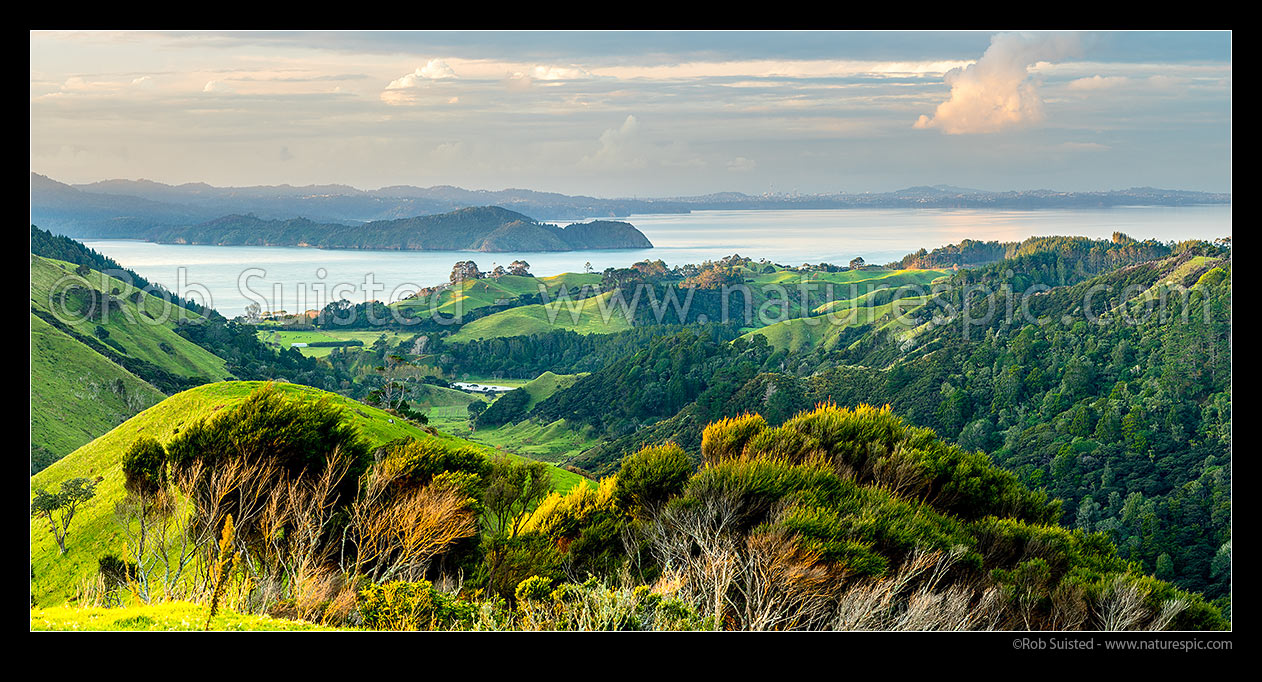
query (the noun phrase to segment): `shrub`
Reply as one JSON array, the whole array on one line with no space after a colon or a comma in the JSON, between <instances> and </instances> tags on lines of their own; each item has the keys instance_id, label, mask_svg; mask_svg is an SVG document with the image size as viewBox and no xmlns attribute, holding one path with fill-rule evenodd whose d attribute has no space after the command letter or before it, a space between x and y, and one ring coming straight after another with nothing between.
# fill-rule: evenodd
<instances>
[{"instance_id":1,"label":"shrub","mask_svg":"<svg viewBox=\"0 0 1262 682\"><path fill-rule=\"evenodd\" d=\"M137 575L138 569L135 563L127 562L113 554L107 554L100 557L98 561L98 572L104 581L107 589L113 589L124 586Z\"/></svg>"},{"instance_id":2,"label":"shrub","mask_svg":"<svg viewBox=\"0 0 1262 682\"><path fill-rule=\"evenodd\" d=\"M743 452L746 445L755 435L769 427L764 418L757 414L746 414L738 417L726 418L710 424L703 430L701 450L703 461L707 464L714 464L726 459L739 457Z\"/></svg>"},{"instance_id":3,"label":"shrub","mask_svg":"<svg viewBox=\"0 0 1262 682\"><path fill-rule=\"evenodd\" d=\"M387 473L409 489L423 487L445 472L470 474L484 481L490 470L490 461L483 452L475 447L449 445L437 439L414 440L411 436L390 442L376 450L376 456L384 463ZM465 493L465 486L460 489Z\"/></svg>"},{"instance_id":4,"label":"shrub","mask_svg":"<svg viewBox=\"0 0 1262 682\"><path fill-rule=\"evenodd\" d=\"M515 589L514 595L519 602L532 601L541 601L549 597L552 591L552 580L541 576L532 576L520 582Z\"/></svg>"},{"instance_id":5,"label":"shrub","mask_svg":"<svg viewBox=\"0 0 1262 682\"><path fill-rule=\"evenodd\" d=\"M370 587L360 591L357 606L364 625L370 628L384 630L453 630L470 627L477 614L477 606L436 590L430 582L422 580L415 582L396 581Z\"/></svg>"},{"instance_id":6,"label":"shrub","mask_svg":"<svg viewBox=\"0 0 1262 682\"><path fill-rule=\"evenodd\" d=\"M693 462L681 448L671 442L664 445L646 447L624 459L616 480L615 497L620 508L635 516L644 509L656 506L679 494L683 489L695 469Z\"/></svg>"},{"instance_id":7,"label":"shrub","mask_svg":"<svg viewBox=\"0 0 1262 682\"><path fill-rule=\"evenodd\" d=\"M369 449L357 426L345 417L344 410L324 397L316 401L286 398L270 384L256 390L241 403L210 418L201 420L172 439L166 447L169 460L174 466L188 467L200 460L212 468L222 461L244 458L250 461L274 464L292 479L304 473L316 475L336 452L352 463L340 491L342 499L353 499L355 482L370 463Z\"/></svg>"},{"instance_id":8,"label":"shrub","mask_svg":"<svg viewBox=\"0 0 1262 682\"><path fill-rule=\"evenodd\" d=\"M123 456L122 469L125 478L124 487L130 493L141 496L152 496L161 491L165 486L167 478L167 453L164 447L155 439L150 436L142 436L134 442Z\"/></svg>"}]
</instances>

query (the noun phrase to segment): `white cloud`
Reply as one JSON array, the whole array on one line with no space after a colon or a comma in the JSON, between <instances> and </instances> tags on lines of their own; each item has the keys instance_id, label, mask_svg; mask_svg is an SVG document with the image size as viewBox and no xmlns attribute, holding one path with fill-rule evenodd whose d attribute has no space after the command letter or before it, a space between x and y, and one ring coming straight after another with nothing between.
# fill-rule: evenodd
<instances>
[{"instance_id":1,"label":"white cloud","mask_svg":"<svg viewBox=\"0 0 1262 682\"><path fill-rule=\"evenodd\" d=\"M417 69L416 75L432 80L439 79L444 79L457 78L455 71L444 61L440 59L429 60L425 66Z\"/></svg>"},{"instance_id":2,"label":"white cloud","mask_svg":"<svg viewBox=\"0 0 1262 682\"><path fill-rule=\"evenodd\" d=\"M1071 90L1084 91L1089 91L1111 89L1127 85L1131 82L1131 79L1123 76L1117 76L1103 77L1099 75L1095 75L1091 77L1076 79L1068 83L1066 87Z\"/></svg>"},{"instance_id":3,"label":"white cloud","mask_svg":"<svg viewBox=\"0 0 1262 682\"><path fill-rule=\"evenodd\" d=\"M581 68L573 67L535 66L531 73L532 78L536 80L550 81L555 80L569 80L588 79L593 75Z\"/></svg>"},{"instance_id":4,"label":"white cloud","mask_svg":"<svg viewBox=\"0 0 1262 682\"><path fill-rule=\"evenodd\" d=\"M744 157L736 157L727 164L728 169L737 172L748 172L754 170L757 164L754 161Z\"/></svg>"},{"instance_id":5,"label":"white cloud","mask_svg":"<svg viewBox=\"0 0 1262 682\"><path fill-rule=\"evenodd\" d=\"M966 67L950 69L943 78L951 88L950 98L939 105L932 117L921 115L915 124L916 128L937 128L948 134L967 134L990 133L1016 126L1041 122L1045 116L1035 83L1029 78L1029 68L1041 62L1062 59L1075 54L1080 50L1078 37L1071 34L1040 35L1019 33L1005 33L993 36L989 47L977 62Z\"/></svg>"},{"instance_id":6,"label":"white cloud","mask_svg":"<svg viewBox=\"0 0 1262 682\"><path fill-rule=\"evenodd\" d=\"M580 166L601 167L641 168L646 165L645 159L637 154L640 123L634 115L628 115L620 127L605 130L599 138L599 147L593 154L580 159Z\"/></svg>"},{"instance_id":7,"label":"white cloud","mask_svg":"<svg viewBox=\"0 0 1262 682\"><path fill-rule=\"evenodd\" d=\"M455 71L444 61L440 59L429 60L424 66L419 67L413 72L392 81L386 86L386 90L393 90L414 88L433 80L457 79Z\"/></svg>"},{"instance_id":8,"label":"white cloud","mask_svg":"<svg viewBox=\"0 0 1262 682\"><path fill-rule=\"evenodd\" d=\"M233 90L221 81L215 80L209 80L203 88L203 92L208 93L219 93L228 94L233 92Z\"/></svg>"}]
</instances>

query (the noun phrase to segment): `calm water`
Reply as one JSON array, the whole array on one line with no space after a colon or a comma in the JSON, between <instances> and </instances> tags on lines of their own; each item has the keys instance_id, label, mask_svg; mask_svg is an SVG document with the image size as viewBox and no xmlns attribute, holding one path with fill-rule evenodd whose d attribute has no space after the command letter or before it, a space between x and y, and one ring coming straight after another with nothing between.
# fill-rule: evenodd
<instances>
[{"instance_id":1,"label":"calm water","mask_svg":"<svg viewBox=\"0 0 1262 682\"><path fill-rule=\"evenodd\" d=\"M530 262L532 273L542 276L582 271L588 261L597 272L609 267L624 267L644 259L662 259L670 266L718 259L734 253L784 264L831 262L844 263L859 255L871 263L888 263L922 247L929 249L967 239L1017 241L1032 236L1063 235L1105 237L1118 230L1138 239L1153 238L1163 240L1210 239L1232 235L1230 206L1128 207L1107 209L1015 211L993 210L885 209L737 211L701 211L686 215L645 215L626 218L643 232L657 248L550 253L341 251L304 248L164 245L128 240L92 240L84 243L147 278L197 300L209 299L210 305L230 317L241 314L252 299L268 310L298 311L317 308L335 298L396 300L420 287L446 282L454 262L471 258L484 271L520 258Z\"/></svg>"}]
</instances>

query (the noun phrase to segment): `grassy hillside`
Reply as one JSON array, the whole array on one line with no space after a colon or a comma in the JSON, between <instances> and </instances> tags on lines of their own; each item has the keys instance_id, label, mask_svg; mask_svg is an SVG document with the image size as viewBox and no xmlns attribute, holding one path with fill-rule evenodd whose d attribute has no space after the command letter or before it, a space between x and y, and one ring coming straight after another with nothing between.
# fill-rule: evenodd
<instances>
[{"instance_id":1,"label":"grassy hillside","mask_svg":"<svg viewBox=\"0 0 1262 682\"><path fill-rule=\"evenodd\" d=\"M459 286L450 286L431 296L408 299L391 305L395 307L411 309L416 317L423 319L438 313L449 315L464 315L480 308L504 304L523 296L541 295L541 288L545 290L549 298L555 296L563 286L568 290L575 291L584 286L598 286L602 275L583 273L563 273L555 276L542 277L507 275L501 277L464 280Z\"/></svg>"},{"instance_id":2,"label":"grassy hillside","mask_svg":"<svg viewBox=\"0 0 1262 682\"><path fill-rule=\"evenodd\" d=\"M140 435L147 435L166 443L180 430L245 398L265 382L221 382L202 386L175 395L142 412L111 431L66 456L30 479L32 488L56 489L63 480L77 477L102 478L96 497L86 503L75 516L67 540L67 554L59 555L55 541L43 520L31 519L32 594L36 605L55 606L72 596L78 581L96 571L98 558L108 552L120 553L125 547L125 539L114 518L114 505L123 498L121 456ZM276 387L284 394L308 401L326 396L345 409L349 418L371 444L381 444L400 437L435 438L419 428L395 418L383 411L318 389L292 384L281 384ZM584 481L580 476L558 468L552 471L556 490L567 490ZM454 436L440 433L439 438L456 440Z\"/></svg>"},{"instance_id":3,"label":"grassy hillside","mask_svg":"<svg viewBox=\"0 0 1262 682\"><path fill-rule=\"evenodd\" d=\"M851 308L844 301L837 305L828 305L829 314L786 320L745 334L743 338L749 338L757 334L763 335L773 348L793 352L817 348L832 349L841 344L844 332L870 325L878 327L889 326L902 326L904 331L910 327L910 323L900 325L899 318L923 304L927 297L914 297L896 300L880 306Z\"/></svg>"},{"instance_id":4,"label":"grassy hillside","mask_svg":"<svg viewBox=\"0 0 1262 682\"><path fill-rule=\"evenodd\" d=\"M631 327L619 305L611 300L612 292L586 299L527 305L509 309L470 322L447 339L452 342L546 333L555 330L568 330L583 334L607 334L625 330ZM607 320L604 309L608 309Z\"/></svg>"},{"instance_id":5,"label":"grassy hillside","mask_svg":"<svg viewBox=\"0 0 1262 682\"><path fill-rule=\"evenodd\" d=\"M569 387L585 374L560 375L549 371L544 373L522 386L530 395L530 399L525 408L528 410L549 397L557 391Z\"/></svg>"},{"instance_id":6,"label":"grassy hillside","mask_svg":"<svg viewBox=\"0 0 1262 682\"><path fill-rule=\"evenodd\" d=\"M282 350L290 348L293 343L306 343L336 341L360 341L364 346L348 347L349 350L370 348L383 334L391 347L408 337L407 335L394 332L366 331L349 331L322 329L300 330L290 330L277 327L259 327L258 337L261 342ZM326 357L336 348L328 346L318 347L298 347L298 351L308 357Z\"/></svg>"},{"instance_id":7,"label":"grassy hillside","mask_svg":"<svg viewBox=\"0 0 1262 682\"><path fill-rule=\"evenodd\" d=\"M30 285L31 307L34 312L55 315L74 332L85 337L97 338L118 353L153 365L169 373L184 377L197 377L212 381L231 378L222 358L174 333L179 316L194 321L202 319L194 313L167 303L156 296L141 294L133 298L134 289L121 281L92 270L86 278L75 276L75 265L32 255ZM62 294L71 292L74 286L95 291L97 296L110 300L108 315L73 314L84 296L71 293L63 304Z\"/></svg>"},{"instance_id":8,"label":"grassy hillside","mask_svg":"<svg viewBox=\"0 0 1262 682\"><path fill-rule=\"evenodd\" d=\"M163 399L165 392L173 392L189 385L231 378L222 359L174 332L179 317L199 321L201 316L134 290L121 281L91 270L86 277L77 276L75 265L32 255L30 286L31 312L31 437L33 470L37 470L120 424L123 420Z\"/></svg>"},{"instance_id":9,"label":"grassy hillside","mask_svg":"<svg viewBox=\"0 0 1262 682\"><path fill-rule=\"evenodd\" d=\"M55 458L60 458L116 426L132 415L162 400L164 394L130 372L32 314L31 319L31 432L33 443ZM49 461L34 461L33 465L42 468Z\"/></svg>"}]
</instances>

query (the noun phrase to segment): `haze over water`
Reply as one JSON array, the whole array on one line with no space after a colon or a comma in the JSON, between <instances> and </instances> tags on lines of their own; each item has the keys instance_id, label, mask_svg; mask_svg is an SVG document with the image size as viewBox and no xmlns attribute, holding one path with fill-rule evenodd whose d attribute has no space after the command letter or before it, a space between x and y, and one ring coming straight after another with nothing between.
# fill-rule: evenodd
<instances>
[{"instance_id":1,"label":"haze over water","mask_svg":"<svg viewBox=\"0 0 1262 682\"><path fill-rule=\"evenodd\" d=\"M199 285L209 292L211 305L229 318L241 314L252 299L268 310L299 311L320 308L332 298L396 300L419 288L446 282L455 261L474 260L484 272L521 258L531 264L531 273L540 276L582 271L588 261L596 273L610 267L626 267L637 261L661 259L671 266L715 260L735 253L787 265L829 262L843 265L859 255L871 264L885 264L921 248L931 249L965 239L1019 241L1031 236L1065 235L1107 238L1116 230L1138 239L1173 241L1231 237L1231 206L1197 206L1189 207L1118 207L1106 209L1055 209L1024 211L972 209L860 209L701 211L689 214L632 216L624 219L642 230L656 248L542 253L425 252L326 250L313 248L167 245L128 240L87 240L85 244L145 277L200 301L204 296L188 285ZM364 282L369 275L380 288L365 297ZM246 291L238 283L249 274Z\"/></svg>"}]
</instances>

